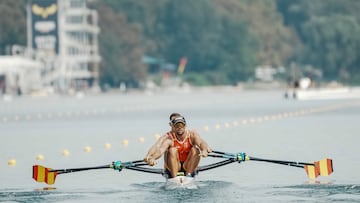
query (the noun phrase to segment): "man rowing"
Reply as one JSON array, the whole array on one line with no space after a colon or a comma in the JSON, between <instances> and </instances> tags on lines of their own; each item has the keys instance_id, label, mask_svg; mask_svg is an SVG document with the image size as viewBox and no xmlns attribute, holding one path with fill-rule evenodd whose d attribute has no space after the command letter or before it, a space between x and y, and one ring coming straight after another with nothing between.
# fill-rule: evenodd
<instances>
[{"instance_id":1,"label":"man rowing","mask_svg":"<svg viewBox=\"0 0 360 203\"><path fill-rule=\"evenodd\" d=\"M200 157L207 157L212 150L208 145L199 135L196 131L192 130L186 129L186 122L185 118L178 113L174 113L170 115L170 122L171 130L158 139L154 145L150 149L144 159L145 162L151 166L155 166L155 161L164 155L164 160L165 174L169 178L173 178L180 175L194 176L197 168L200 161Z\"/></svg>"}]
</instances>

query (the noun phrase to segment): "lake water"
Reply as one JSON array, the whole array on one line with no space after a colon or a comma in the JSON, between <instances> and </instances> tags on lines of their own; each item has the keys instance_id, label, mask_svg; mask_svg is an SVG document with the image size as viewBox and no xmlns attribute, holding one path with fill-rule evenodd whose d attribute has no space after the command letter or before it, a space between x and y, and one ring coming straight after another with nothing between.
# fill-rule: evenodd
<instances>
[{"instance_id":1,"label":"lake water","mask_svg":"<svg viewBox=\"0 0 360 203\"><path fill-rule=\"evenodd\" d=\"M66 96L53 96L41 98L22 97L7 101L0 101L0 202L242 202L360 202L360 135L360 99L308 101L285 100L282 91L245 91L229 88L215 91L205 90L144 94L139 93L119 94L114 93L95 96L90 95L74 97ZM272 159L311 162L327 158L333 158L334 173L327 177L320 177L315 181L308 179L304 169L269 163L251 161L235 163L208 171L200 172L196 178L197 189L187 189L167 190L164 186L165 179L160 175L143 173L124 169L120 172L109 169L94 170L58 175L55 184L50 186L32 180L32 165L39 164L57 169L98 166L108 164L115 160L128 161L142 159L157 137L168 130L168 115L173 112L180 112L186 117L189 128L197 130L213 149L234 153L245 152L251 156ZM211 163L220 159L209 157L201 160L200 165ZM8 164L10 160L17 160L15 165ZM155 168L163 166L160 159Z\"/></svg>"}]
</instances>

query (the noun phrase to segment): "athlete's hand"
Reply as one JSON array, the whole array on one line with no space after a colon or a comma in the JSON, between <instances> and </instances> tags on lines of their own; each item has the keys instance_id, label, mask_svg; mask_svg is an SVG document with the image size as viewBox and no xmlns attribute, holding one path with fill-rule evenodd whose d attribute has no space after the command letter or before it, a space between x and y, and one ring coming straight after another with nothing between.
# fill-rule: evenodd
<instances>
[{"instance_id":1,"label":"athlete's hand","mask_svg":"<svg viewBox=\"0 0 360 203\"><path fill-rule=\"evenodd\" d=\"M208 152L206 150L202 150L201 152L200 150L199 156L204 157L204 158L208 156Z\"/></svg>"},{"instance_id":2,"label":"athlete's hand","mask_svg":"<svg viewBox=\"0 0 360 203\"><path fill-rule=\"evenodd\" d=\"M207 154L213 151L209 148L208 148L204 150L202 150L200 151L199 156L203 157L207 157L209 155Z\"/></svg>"},{"instance_id":3,"label":"athlete's hand","mask_svg":"<svg viewBox=\"0 0 360 203\"><path fill-rule=\"evenodd\" d=\"M200 150L199 156L204 157L204 158L208 156L208 154L212 152L212 149L208 147L206 149Z\"/></svg>"},{"instance_id":4,"label":"athlete's hand","mask_svg":"<svg viewBox=\"0 0 360 203\"><path fill-rule=\"evenodd\" d=\"M144 160L148 165L153 166L157 163L156 162L155 159L150 156L148 156L144 158Z\"/></svg>"}]
</instances>

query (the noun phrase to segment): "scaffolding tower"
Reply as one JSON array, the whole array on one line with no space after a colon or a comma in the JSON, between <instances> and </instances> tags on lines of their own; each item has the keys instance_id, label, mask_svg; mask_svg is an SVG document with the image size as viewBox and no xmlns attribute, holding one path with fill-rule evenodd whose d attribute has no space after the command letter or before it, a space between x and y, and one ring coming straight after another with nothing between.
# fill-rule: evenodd
<instances>
[{"instance_id":1,"label":"scaffolding tower","mask_svg":"<svg viewBox=\"0 0 360 203\"><path fill-rule=\"evenodd\" d=\"M87 0L30 0L28 11L28 47L31 51L34 58L41 61L45 64L45 68L42 74L42 79L45 86L51 86L58 92L68 92L69 90L82 91L87 90L91 88L98 89L99 69L99 65L101 58L99 54L98 41L98 37L100 30L98 23L98 14L96 10L87 8Z\"/></svg>"}]
</instances>

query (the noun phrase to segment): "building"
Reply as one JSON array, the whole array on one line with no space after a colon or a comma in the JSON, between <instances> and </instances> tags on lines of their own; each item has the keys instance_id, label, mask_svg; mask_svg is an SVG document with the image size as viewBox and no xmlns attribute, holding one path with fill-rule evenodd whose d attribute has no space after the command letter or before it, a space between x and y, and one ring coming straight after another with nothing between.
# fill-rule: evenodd
<instances>
[{"instance_id":1,"label":"building","mask_svg":"<svg viewBox=\"0 0 360 203\"><path fill-rule=\"evenodd\" d=\"M87 0L28 0L27 17L28 33L28 40L27 47L16 45L11 46L11 55L4 56L0 56L0 94L15 94L30 93L34 91L40 91L45 88L50 88L56 92L61 93L66 93L76 91L85 91L91 88L98 90L99 66L101 59L98 46L98 37L100 30L98 23L98 15L96 10L87 8Z\"/></svg>"},{"instance_id":2,"label":"building","mask_svg":"<svg viewBox=\"0 0 360 203\"><path fill-rule=\"evenodd\" d=\"M42 87L41 72L43 71L44 65L43 63L18 55L17 56L13 55L14 56L0 56L0 95L11 94L16 94L20 95L24 93L26 94L35 91L39 91Z\"/></svg>"},{"instance_id":3,"label":"building","mask_svg":"<svg viewBox=\"0 0 360 203\"><path fill-rule=\"evenodd\" d=\"M98 23L98 15L96 10L87 8L87 0L30 0L28 11L28 48L35 60L41 61L45 64L45 68L43 72L42 79L44 85L53 87L58 92L66 92L70 90L86 90L92 87L98 88L100 55L98 49L98 37L100 30Z\"/></svg>"}]
</instances>

